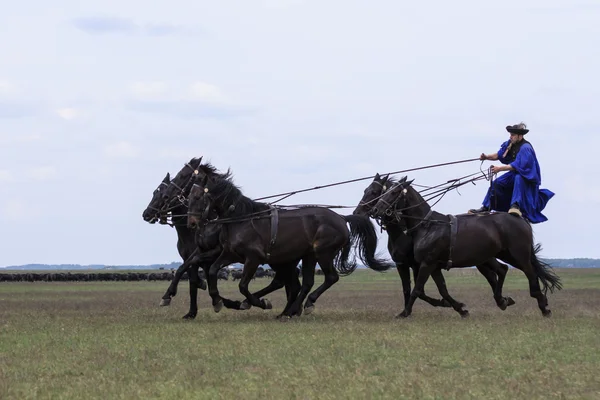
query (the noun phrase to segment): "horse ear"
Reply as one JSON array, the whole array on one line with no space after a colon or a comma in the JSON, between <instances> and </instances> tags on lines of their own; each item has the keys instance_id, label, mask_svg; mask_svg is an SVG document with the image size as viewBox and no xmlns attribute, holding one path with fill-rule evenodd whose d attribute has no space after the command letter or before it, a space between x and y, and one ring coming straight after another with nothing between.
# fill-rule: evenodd
<instances>
[{"instance_id":1,"label":"horse ear","mask_svg":"<svg viewBox=\"0 0 600 400\"><path fill-rule=\"evenodd\" d=\"M380 179L380 174L378 173L377 172L374 178L374 181L379 181Z\"/></svg>"},{"instance_id":2,"label":"horse ear","mask_svg":"<svg viewBox=\"0 0 600 400\"><path fill-rule=\"evenodd\" d=\"M412 180L404 182L403 186L406 187L410 186L414 180L413 178Z\"/></svg>"},{"instance_id":3,"label":"horse ear","mask_svg":"<svg viewBox=\"0 0 600 400\"><path fill-rule=\"evenodd\" d=\"M163 182L170 182L170 173L168 172L163 180Z\"/></svg>"},{"instance_id":4,"label":"horse ear","mask_svg":"<svg viewBox=\"0 0 600 400\"><path fill-rule=\"evenodd\" d=\"M398 182L398 183L402 183L406 182L407 178L407 176L405 176L401 178Z\"/></svg>"},{"instance_id":5,"label":"horse ear","mask_svg":"<svg viewBox=\"0 0 600 400\"><path fill-rule=\"evenodd\" d=\"M385 175L382 179L383 184L384 183L388 181L389 177L389 174Z\"/></svg>"}]
</instances>

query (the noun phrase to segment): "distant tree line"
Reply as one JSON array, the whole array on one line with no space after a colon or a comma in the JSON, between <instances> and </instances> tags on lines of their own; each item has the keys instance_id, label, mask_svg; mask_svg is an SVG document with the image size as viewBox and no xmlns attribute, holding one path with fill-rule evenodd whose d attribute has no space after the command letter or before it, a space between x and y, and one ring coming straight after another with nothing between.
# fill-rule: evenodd
<instances>
[{"instance_id":1,"label":"distant tree line","mask_svg":"<svg viewBox=\"0 0 600 400\"><path fill-rule=\"evenodd\" d=\"M544 261L554 267L559 268L600 268L600 259L584 258L574 258L572 259L545 259Z\"/></svg>"},{"instance_id":2,"label":"distant tree line","mask_svg":"<svg viewBox=\"0 0 600 400\"><path fill-rule=\"evenodd\" d=\"M173 279L175 270L170 271L150 272L125 272L121 271L113 272L99 272L95 273L83 272L29 272L25 271L13 273L4 273L0 272L0 282L80 282L103 281L169 281ZM241 270L235 270L221 269L218 274L218 279L222 280L237 279L241 279ZM259 267L259 269L253 278L273 277L275 273L271 270L266 270ZM198 276L203 279L206 279L204 271L200 270ZM189 280L187 272L182 275L182 280Z\"/></svg>"}]
</instances>

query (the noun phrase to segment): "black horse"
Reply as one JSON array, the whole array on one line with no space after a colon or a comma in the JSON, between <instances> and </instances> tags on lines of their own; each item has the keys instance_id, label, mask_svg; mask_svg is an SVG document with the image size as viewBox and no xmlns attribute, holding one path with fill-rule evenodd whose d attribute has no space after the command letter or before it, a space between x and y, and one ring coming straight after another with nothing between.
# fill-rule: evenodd
<instances>
[{"instance_id":1,"label":"black horse","mask_svg":"<svg viewBox=\"0 0 600 400\"><path fill-rule=\"evenodd\" d=\"M430 275L446 263L448 267L467 267L484 264L493 258L497 258L523 271L528 279L531 296L537 299L539 308L544 316L550 316L546 294L548 290L561 289L560 279L551 269L549 265L538 259L537 254L541 249L540 244L534 245L532 228L529 223L522 219L504 212L479 214L446 215L433 211L424 199L411 185L412 181L404 179L387 190L372 209L372 217L379 218L388 215L397 215L404 220L414 241L414 258L420 265L420 270L408 304L405 309L405 316L410 315L416 298L423 292L424 286ZM501 297L502 288L499 283L496 288L495 295ZM543 293L540 287L540 280L543 287Z\"/></svg>"},{"instance_id":2,"label":"black horse","mask_svg":"<svg viewBox=\"0 0 600 400\"><path fill-rule=\"evenodd\" d=\"M172 297L176 295L178 283L185 272L194 277L198 266L202 268L205 276L209 277L209 267L216 259L222 250L219 240L221 227L217 225L205 225L192 230L187 226L188 196L193 180L202 177L210 177L214 179L224 179L230 177L230 172L220 173L215 167L208 163L202 165L202 157L190 159L161 193L161 204L154 205L154 209L159 208L162 220L168 211L172 214L172 222L185 231L187 245L194 251L177 270L174 277L162 298L161 305L169 305ZM288 299L294 298L300 290L300 283L297 270L290 268L287 264L282 266L270 265L276 273L269 285L256 293L256 296L262 297L285 286ZM243 310L248 310L252 306L246 301L232 301L224 298L220 305L230 309ZM271 304L266 300L267 308L272 308ZM219 312L222 307L216 307L214 311Z\"/></svg>"},{"instance_id":3,"label":"black horse","mask_svg":"<svg viewBox=\"0 0 600 400\"><path fill-rule=\"evenodd\" d=\"M149 205L144 211L142 216L145 221L151 223L158 222L162 224L167 224L167 211L172 214L171 224L175 227L178 236L177 249L184 262L178 269L161 301L160 306L169 306L172 297L176 296L178 284L184 272L188 272L190 304L188 313L182 318L187 319L194 319L197 315L197 299L198 289L206 290L206 282L199 275L199 269L203 268L204 276L208 276L208 268L220 252L220 248L213 248L219 246L218 239L219 235L218 228L214 226L208 227L199 233L205 252L200 252L197 244L196 231L187 228L187 207L184 201L177 201L166 210L165 205L164 191L170 186L170 174L167 174L154 193ZM275 276L269 285L258 293L263 296L283 287L284 283L281 276ZM236 301L224 299L224 305L228 308L240 310L251 308L246 304ZM217 174L216 170L210 165L200 165L196 168L207 174ZM296 285L299 291L300 283L296 277Z\"/></svg>"},{"instance_id":4,"label":"black horse","mask_svg":"<svg viewBox=\"0 0 600 400\"><path fill-rule=\"evenodd\" d=\"M419 265L414 258L412 237L406 233L407 228L405 221L395 215L383 215L381 219L381 226L388 232L388 250L397 268L402 283L405 306L409 303L411 292L411 286L410 269L412 269L415 281L418 279ZM396 184L395 180L387 175L382 177L377 173L371 183L365 190L362 198L353 213L359 215L370 215L373 208L386 189ZM440 293L444 297L442 300L434 299L426 295L423 290L418 297L434 307L452 307L460 309L463 316L468 315L468 311L464 309L465 305L456 301L449 295L441 269L432 270L432 276ZM508 269L508 265L498 262L494 257L484 264L476 266L487 280L495 294L497 285L502 286ZM516 303L509 297L495 297L498 307L503 310ZM405 310L397 316L405 317Z\"/></svg>"},{"instance_id":5,"label":"black horse","mask_svg":"<svg viewBox=\"0 0 600 400\"><path fill-rule=\"evenodd\" d=\"M376 258L377 236L369 217L356 215L342 216L327 208L314 206L309 206L293 209L286 209L254 201L243 195L230 178L213 180L206 176L201 183L194 184L189 199L190 203L189 226L196 226L208 220L210 212L215 211L219 218L214 222L222 224L220 241L224 249L210 269L208 277L208 289L213 301L213 306L218 307L221 301L216 285L216 274L219 269L234 262L244 263L243 275L239 285L240 291L252 305L264 308L266 303L248 291L248 285L258 266L265 263L287 264L295 270L295 265L302 260L302 290L292 304L288 303L282 315L288 317L301 315L303 302L314 284L315 266L319 264L325 275L324 283L309 295L303 310L309 314L314 308L314 304L320 295L339 280L339 274L350 274L356 267L355 260L349 261L350 250L357 244L359 257L366 266L377 271L383 271L393 268L393 264Z\"/></svg>"},{"instance_id":6,"label":"black horse","mask_svg":"<svg viewBox=\"0 0 600 400\"><path fill-rule=\"evenodd\" d=\"M170 175L168 172L165 177L158 187L154 190L152 199L145 210L143 212L142 216L145 221L151 224L158 222L162 224L167 224L166 213L160 211L163 206L163 199L162 195L164 191L168 186L170 182ZM193 235L182 220L175 218L173 224L176 230L178 239L177 242L177 250L184 262L197 251ZM187 319L194 319L197 314L197 297L198 289L206 290L206 282L198 276L199 264L195 264L189 274L189 285L190 305L188 313L182 318Z\"/></svg>"}]
</instances>

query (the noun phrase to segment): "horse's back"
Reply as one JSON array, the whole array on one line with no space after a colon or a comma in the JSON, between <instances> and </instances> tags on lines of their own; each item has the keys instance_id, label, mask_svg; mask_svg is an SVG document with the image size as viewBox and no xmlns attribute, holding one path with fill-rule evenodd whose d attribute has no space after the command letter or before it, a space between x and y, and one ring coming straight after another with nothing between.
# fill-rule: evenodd
<instances>
[{"instance_id":1,"label":"horse's back","mask_svg":"<svg viewBox=\"0 0 600 400\"><path fill-rule=\"evenodd\" d=\"M532 233L531 226L523 219L505 212L493 212L495 213L475 214L462 214L456 215L458 225L457 230L457 239L463 240L475 240L481 242L487 239L492 240L499 246L506 247L510 245L515 239L523 241L532 237Z\"/></svg>"}]
</instances>

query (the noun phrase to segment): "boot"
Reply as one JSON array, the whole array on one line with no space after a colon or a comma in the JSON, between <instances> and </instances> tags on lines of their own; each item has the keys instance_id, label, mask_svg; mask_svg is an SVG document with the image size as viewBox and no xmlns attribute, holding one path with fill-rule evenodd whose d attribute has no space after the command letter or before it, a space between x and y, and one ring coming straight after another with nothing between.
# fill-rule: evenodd
<instances>
[{"instance_id":1,"label":"boot","mask_svg":"<svg viewBox=\"0 0 600 400\"><path fill-rule=\"evenodd\" d=\"M477 209L471 209L467 212L470 214L474 214L486 212L490 211L489 207L483 206L481 208Z\"/></svg>"},{"instance_id":2,"label":"boot","mask_svg":"<svg viewBox=\"0 0 600 400\"><path fill-rule=\"evenodd\" d=\"M520 217L522 217L522 213L518 204L517 203L513 203L510 208L508 212L510 214Z\"/></svg>"}]
</instances>

